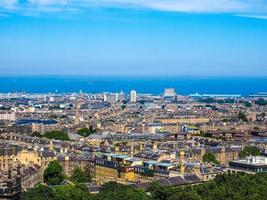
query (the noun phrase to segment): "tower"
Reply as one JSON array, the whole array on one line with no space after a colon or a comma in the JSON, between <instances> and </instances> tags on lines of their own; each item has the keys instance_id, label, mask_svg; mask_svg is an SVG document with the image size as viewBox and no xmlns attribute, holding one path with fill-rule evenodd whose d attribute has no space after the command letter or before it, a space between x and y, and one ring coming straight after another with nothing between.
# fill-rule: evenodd
<instances>
[{"instance_id":1,"label":"tower","mask_svg":"<svg viewBox=\"0 0 267 200\"><path fill-rule=\"evenodd\" d=\"M121 145L117 144L115 146L115 154L120 154L120 146Z\"/></svg>"},{"instance_id":2,"label":"tower","mask_svg":"<svg viewBox=\"0 0 267 200\"><path fill-rule=\"evenodd\" d=\"M54 145L51 139L49 146L49 150L53 151L54 149Z\"/></svg>"},{"instance_id":3,"label":"tower","mask_svg":"<svg viewBox=\"0 0 267 200\"><path fill-rule=\"evenodd\" d=\"M132 103L136 103L137 99L137 94L135 90L132 90L130 93L130 102Z\"/></svg>"},{"instance_id":4,"label":"tower","mask_svg":"<svg viewBox=\"0 0 267 200\"><path fill-rule=\"evenodd\" d=\"M145 150L145 143L143 142L139 142L140 148L140 152L141 152Z\"/></svg>"},{"instance_id":5,"label":"tower","mask_svg":"<svg viewBox=\"0 0 267 200\"><path fill-rule=\"evenodd\" d=\"M75 119L75 125L79 125L80 121L80 112L82 101L81 99L78 99L76 103Z\"/></svg>"},{"instance_id":6,"label":"tower","mask_svg":"<svg viewBox=\"0 0 267 200\"><path fill-rule=\"evenodd\" d=\"M158 148L158 146L156 142L153 142L152 144L152 148L155 152Z\"/></svg>"},{"instance_id":7,"label":"tower","mask_svg":"<svg viewBox=\"0 0 267 200\"><path fill-rule=\"evenodd\" d=\"M176 93L174 88L165 88L164 93L164 97L175 97Z\"/></svg>"},{"instance_id":8,"label":"tower","mask_svg":"<svg viewBox=\"0 0 267 200\"><path fill-rule=\"evenodd\" d=\"M181 149L179 154L180 158L180 171L181 175L184 175L185 171L185 156L184 158L185 154L185 151L182 149Z\"/></svg>"}]
</instances>

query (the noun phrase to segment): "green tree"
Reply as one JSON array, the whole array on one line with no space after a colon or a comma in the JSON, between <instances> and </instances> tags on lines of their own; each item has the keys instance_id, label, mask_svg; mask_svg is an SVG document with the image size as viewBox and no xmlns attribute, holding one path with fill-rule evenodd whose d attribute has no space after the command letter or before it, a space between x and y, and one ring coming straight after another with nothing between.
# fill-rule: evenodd
<instances>
[{"instance_id":1,"label":"green tree","mask_svg":"<svg viewBox=\"0 0 267 200\"><path fill-rule=\"evenodd\" d=\"M222 174L217 176L211 181L196 185L181 186L177 187L163 186L156 182L152 184L148 190L148 194L141 190L132 188L132 187L114 182L110 182L103 185L102 186L99 193L95 195L89 194L88 190L84 184L79 184L73 186L69 185L50 187L39 185L36 187L29 190L22 195L22 200L88 200L92 199L97 200L153 200L203 200L242 200L246 199L251 200L267 199L267 173L250 174L240 173L234 174Z\"/></svg>"},{"instance_id":2,"label":"green tree","mask_svg":"<svg viewBox=\"0 0 267 200\"><path fill-rule=\"evenodd\" d=\"M127 106L123 104L122 106L121 104L121 109L124 110Z\"/></svg>"},{"instance_id":3,"label":"green tree","mask_svg":"<svg viewBox=\"0 0 267 200\"><path fill-rule=\"evenodd\" d=\"M200 131L200 136L203 137L208 137L208 134L205 132L201 130Z\"/></svg>"},{"instance_id":4,"label":"green tree","mask_svg":"<svg viewBox=\"0 0 267 200\"><path fill-rule=\"evenodd\" d=\"M248 102L244 102L244 105L247 107L252 107L252 103Z\"/></svg>"},{"instance_id":5,"label":"green tree","mask_svg":"<svg viewBox=\"0 0 267 200\"><path fill-rule=\"evenodd\" d=\"M223 121L221 122L228 122L230 120L226 118L225 118L221 120Z\"/></svg>"},{"instance_id":6,"label":"green tree","mask_svg":"<svg viewBox=\"0 0 267 200\"><path fill-rule=\"evenodd\" d=\"M103 185L102 186L100 192L97 196L96 199L101 200L111 200L109 199L116 200L149 200L148 196L146 194L143 190L135 189L129 186L120 184L115 182L110 182Z\"/></svg>"},{"instance_id":7,"label":"green tree","mask_svg":"<svg viewBox=\"0 0 267 200\"><path fill-rule=\"evenodd\" d=\"M203 162L216 164L217 165L221 164L217 161L214 153L205 153L203 156Z\"/></svg>"},{"instance_id":8,"label":"green tree","mask_svg":"<svg viewBox=\"0 0 267 200\"><path fill-rule=\"evenodd\" d=\"M54 199L57 200L90 200L92 199L91 195L86 187L87 186L81 185L74 185L76 186L68 185L63 185L65 186L61 186L55 187L54 195Z\"/></svg>"},{"instance_id":9,"label":"green tree","mask_svg":"<svg viewBox=\"0 0 267 200\"><path fill-rule=\"evenodd\" d=\"M0 106L0 110L11 110L11 107Z\"/></svg>"},{"instance_id":10,"label":"green tree","mask_svg":"<svg viewBox=\"0 0 267 200\"><path fill-rule=\"evenodd\" d=\"M50 131L45 133L43 136L44 137L50 139L61 140L65 141L69 141L70 139L67 133L61 131L57 131L53 130L55 131Z\"/></svg>"},{"instance_id":11,"label":"green tree","mask_svg":"<svg viewBox=\"0 0 267 200\"><path fill-rule=\"evenodd\" d=\"M76 183L83 183L90 182L91 180L91 176L89 168L87 166L85 169L81 169L81 167L76 167L73 172L70 178L70 179Z\"/></svg>"},{"instance_id":12,"label":"green tree","mask_svg":"<svg viewBox=\"0 0 267 200\"><path fill-rule=\"evenodd\" d=\"M53 199L54 196L53 191L51 188L40 184L35 187L30 189L25 193L22 194L22 200L44 200Z\"/></svg>"},{"instance_id":13,"label":"green tree","mask_svg":"<svg viewBox=\"0 0 267 200\"><path fill-rule=\"evenodd\" d=\"M22 200L91 200L93 196L89 193L88 189L85 185L81 184L80 185L76 185L72 186L73 185L67 185L51 187L42 185L39 185L27 191L22 194Z\"/></svg>"},{"instance_id":14,"label":"green tree","mask_svg":"<svg viewBox=\"0 0 267 200\"><path fill-rule=\"evenodd\" d=\"M77 131L77 134L81 136L86 137L96 132L96 129L93 128L93 126L88 127L90 128L82 128Z\"/></svg>"},{"instance_id":15,"label":"green tree","mask_svg":"<svg viewBox=\"0 0 267 200\"><path fill-rule=\"evenodd\" d=\"M198 100L199 102L208 103L215 103L215 99L210 97L206 97L208 98L201 98Z\"/></svg>"},{"instance_id":16,"label":"green tree","mask_svg":"<svg viewBox=\"0 0 267 200\"><path fill-rule=\"evenodd\" d=\"M260 106L264 106L267 105L267 101L265 99L261 98L260 98L254 102L256 103L256 104Z\"/></svg>"},{"instance_id":17,"label":"green tree","mask_svg":"<svg viewBox=\"0 0 267 200\"><path fill-rule=\"evenodd\" d=\"M245 146L243 150L241 152L240 150L239 156L240 158L244 158L248 156L258 156L260 155L260 151L258 147L249 145L250 146Z\"/></svg>"},{"instance_id":18,"label":"green tree","mask_svg":"<svg viewBox=\"0 0 267 200\"><path fill-rule=\"evenodd\" d=\"M240 111L238 114L238 119L243 121L245 122L249 121L248 120L246 116L243 112Z\"/></svg>"},{"instance_id":19,"label":"green tree","mask_svg":"<svg viewBox=\"0 0 267 200\"><path fill-rule=\"evenodd\" d=\"M149 191L151 195L151 198L154 200L165 200L172 195L172 189L169 187L165 187L161 186L158 182L154 182L154 184L153 182L149 188Z\"/></svg>"},{"instance_id":20,"label":"green tree","mask_svg":"<svg viewBox=\"0 0 267 200\"><path fill-rule=\"evenodd\" d=\"M37 137L42 138L43 137L40 132L33 132L31 136L33 137Z\"/></svg>"},{"instance_id":21,"label":"green tree","mask_svg":"<svg viewBox=\"0 0 267 200\"><path fill-rule=\"evenodd\" d=\"M57 185L61 183L64 179L64 175L63 172L62 167L58 161L56 160L52 161L51 161L46 169L45 168L44 175L44 182L48 184L49 185Z\"/></svg>"}]
</instances>

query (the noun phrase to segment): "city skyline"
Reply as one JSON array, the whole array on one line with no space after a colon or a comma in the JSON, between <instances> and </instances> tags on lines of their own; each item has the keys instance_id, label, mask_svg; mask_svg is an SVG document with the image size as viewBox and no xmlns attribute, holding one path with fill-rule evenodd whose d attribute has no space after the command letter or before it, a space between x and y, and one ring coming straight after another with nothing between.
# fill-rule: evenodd
<instances>
[{"instance_id":1,"label":"city skyline","mask_svg":"<svg viewBox=\"0 0 267 200\"><path fill-rule=\"evenodd\" d=\"M267 0L0 0L0 199L11 200L155 200L205 200L266 199L267 175Z\"/></svg>"},{"instance_id":2,"label":"city skyline","mask_svg":"<svg viewBox=\"0 0 267 200\"><path fill-rule=\"evenodd\" d=\"M266 1L238 1L222 0L214 2L206 0L200 1L152 1L143 0L139 1L102 1L98 2L91 0L70 1L62 0L54 1L44 0L4 1L0 2L0 63L1 75L109 75L128 76L143 75L208 76L267 76L267 60L265 54L267 50L267 14Z\"/></svg>"}]
</instances>

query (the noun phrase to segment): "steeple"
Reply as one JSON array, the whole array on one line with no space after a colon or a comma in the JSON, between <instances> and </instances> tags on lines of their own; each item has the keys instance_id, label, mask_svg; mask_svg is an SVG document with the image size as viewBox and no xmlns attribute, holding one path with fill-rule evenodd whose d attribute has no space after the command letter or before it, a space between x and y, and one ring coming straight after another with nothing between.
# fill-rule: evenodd
<instances>
[{"instance_id":1,"label":"steeple","mask_svg":"<svg viewBox=\"0 0 267 200\"><path fill-rule=\"evenodd\" d=\"M180 153L180 172L183 176L185 172L185 151L182 149L181 148L179 155Z\"/></svg>"},{"instance_id":2,"label":"steeple","mask_svg":"<svg viewBox=\"0 0 267 200\"><path fill-rule=\"evenodd\" d=\"M8 179L10 180L12 177L11 173L11 169L9 167L8 172Z\"/></svg>"},{"instance_id":3,"label":"steeple","mask_svg":"<svg viewBox=\"0 0 267 200\"><path fill-rule=\"evenodd\" d=\"M54 150L54 146L52 141L50 141L49 149L52 151Z\"/></svg>"},{"instance_id":4,"label":"steeple","mask_svg":"<svg viewBox=\"0 0 267 200\"><path fill-rule=\"evenodd\" d=\"M21 174L20 169L20 165L18 163L17 170L17 176L20 176Z\"/></svg>"}]
</instances>

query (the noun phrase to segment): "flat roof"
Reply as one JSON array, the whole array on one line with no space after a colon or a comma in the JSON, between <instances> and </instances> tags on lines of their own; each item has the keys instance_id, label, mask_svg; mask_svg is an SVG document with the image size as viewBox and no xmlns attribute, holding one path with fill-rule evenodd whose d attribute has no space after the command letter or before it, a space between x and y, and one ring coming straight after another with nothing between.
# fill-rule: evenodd
<instances>
[{"instance_id":1,"label":"flat roof","mask_svg":"<svg viewBox=\"0 0 267 200\"><path fill-rule=\"evenodd\" d=\"M159 163L156 161L144 161L144 163L153 164Z\"/></svg>"},{"instance_id":2,"label":"flat roof","mask_svg":"<svg viewBox=\"0 0 267 200\"><path fill-rule=\"evenodd\" d=\"M129 156L123 155L114 154L112 157L117 158L122 158L120 159L127 158L131 158Z\"/></svg>"},{"instance_id":3,"label":"flat roof","mask_svg":"<svg viewBox=\"0 0 267 200\"><path fill-rule=\"evenodd\" d=\"M230 161L230 163L242 164L243 165L258 166L267 166L267 157L261 156L254 156L252 157L248 157L247 159L243 159L239 160Z\"/></svg>"},{"instance_id":4,"label":"flat roof","mask_svg":"<svg viewBox=\"0 0 267 200\"><path fill-rule=\"evenodd\" d=\"M30 125L34 123L39 124L50 125L59 123L55 120L51 119L18 119L20 120L16 120L15 123L17 125Z\"/></svg>"},{"instance_id":5,"label":"flat roof","mask_svg":"<svg viewBox=\"0 0 267 200\"><path fill-rule=\"evenodd\" d=\"M154 165L167 167L173 166L173 164L167 163L157 163Z\"/></svg>"}]
</instances>

